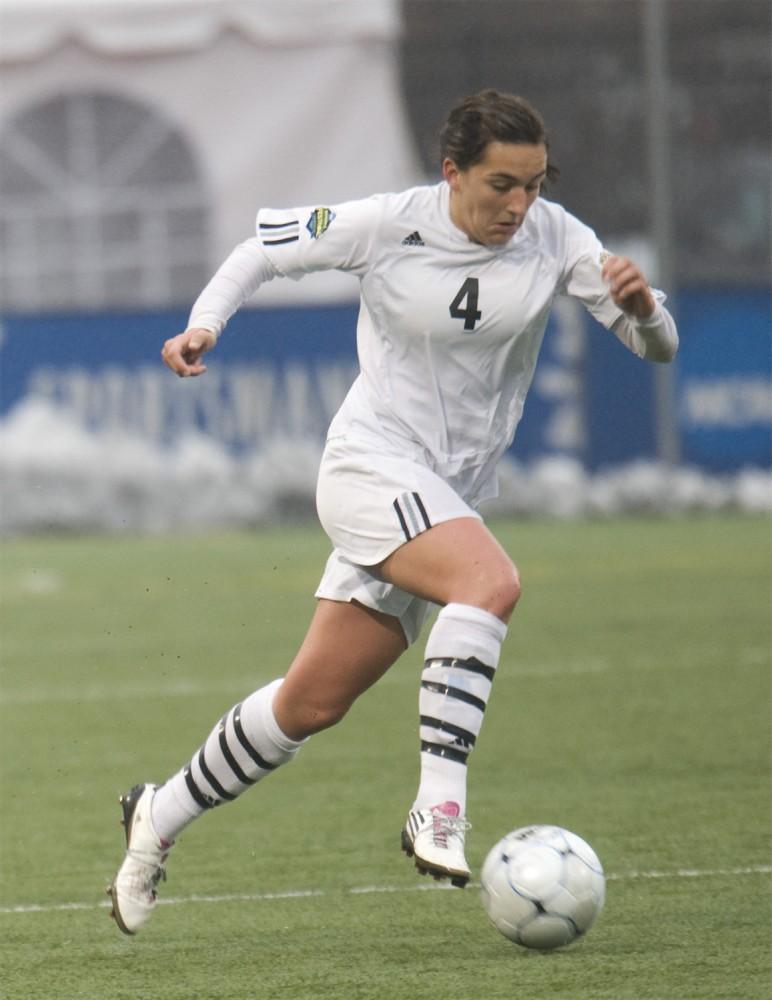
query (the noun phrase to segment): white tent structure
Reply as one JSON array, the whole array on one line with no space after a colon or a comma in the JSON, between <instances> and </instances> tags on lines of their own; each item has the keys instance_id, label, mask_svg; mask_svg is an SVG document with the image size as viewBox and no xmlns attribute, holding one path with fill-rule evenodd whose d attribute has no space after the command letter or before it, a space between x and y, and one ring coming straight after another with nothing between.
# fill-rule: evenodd
<instances>
[{"instance_id":1,"label":"white tent structure","mask_svg":"<svg viewBox=\"0 0 772 1000\"><path fill-rule=\"evenodd\" d=\"M110 308L129 284L136 289L137 307L182 303L237 242L251 235L257 207L334 202L421 181L402 105L394 46L401 28L397 0L0 0L0 145L3 151L0 219L6 307L27 312L42 308ZM324 301L353 295L348 278L327 276L292 287L293 301ZM266 288L263 302L280 301L289 291L279 283Z\"/></svg>"}]
</instances>

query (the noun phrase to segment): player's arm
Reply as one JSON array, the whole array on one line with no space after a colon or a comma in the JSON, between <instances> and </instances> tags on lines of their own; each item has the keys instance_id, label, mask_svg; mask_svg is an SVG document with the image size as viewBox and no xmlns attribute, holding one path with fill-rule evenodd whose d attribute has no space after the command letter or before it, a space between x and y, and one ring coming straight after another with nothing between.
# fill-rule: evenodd
<instances>
[{"instance_id":1,"label":"player's arm","mask_svg":"<svg viewBox=\"0 0 772 1000\"><path fill-rule=\"evenodd\" d=\"M627 257L609 256L602 267L601 276L608 286L610 296L615 305L624 312L610 327L620 340L633 352L648 361L666 363L674 359L678 346L678 336L674 320L662 303L664 296L652 290L638 265Z\"/></svg>"},{"instance_id":2,"label":"player's arm","mask_svg":"<svg viewBox=\"0 0 772 1000\"><path fill-rule=\"evenodd\" d=\"M182 378L205 373L206 367L201 360L205 352L212 349L228 320L262 284L278 276L300 279L303 275L315 271L337 269L360 274L367 266L381 211L381 202L375 197L328 208L310 207L286 210L261 209L257 218L257 235L238 246L218 270L193 306L186 331L167 341L162 350L163 361Z\"/></svg>"},{"instance_id":3,"label":"player's arm","mask_svg":"<svg viewBox=\"0 0 772 1000\"><path fill-rule=\"evenodd\" d=\"M678 346L678 336L674 320L663 304L666 295L650 286L639 266L629 258L607 253L592 230L567 212L561 218L565 227L565 257L561 288L568 294L580 300L596 320L612 331L629 350L647 361L668 363L675 356Z\"/></svg>"},{"instance_id":4,"label":"player's arm","mask_svg":"<svg viewBox=\"0 0 772 1000\"><path fill-rule=\"evenodd\" d=\"M207 370L201 359L203 355L214 347L220 334L231 317L259 286L275 276L276 272L263 250L259 239L253 237L238 246L220 267L194 304L185 331L166 341L161 352L164 363L180 377L199 376Z\"/></svg>"}]
</instances>

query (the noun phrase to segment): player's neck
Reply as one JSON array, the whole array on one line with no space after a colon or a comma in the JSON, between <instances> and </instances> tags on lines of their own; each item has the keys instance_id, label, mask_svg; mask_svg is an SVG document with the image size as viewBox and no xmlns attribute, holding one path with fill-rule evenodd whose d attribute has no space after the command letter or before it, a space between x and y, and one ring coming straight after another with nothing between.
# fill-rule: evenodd
<instances>
[{"instance_id":1,"label":"player's neck","mask_svg":"<svg viewBox=\"0 0 772 1000\"><path fill-rule=\"evenodd\" d=\"M470 224L454 191L450 188L449 197L448 208L450 219L455 228L472 242L477 243L481 242L472 235Z\"/></svg>"}]
</instances>

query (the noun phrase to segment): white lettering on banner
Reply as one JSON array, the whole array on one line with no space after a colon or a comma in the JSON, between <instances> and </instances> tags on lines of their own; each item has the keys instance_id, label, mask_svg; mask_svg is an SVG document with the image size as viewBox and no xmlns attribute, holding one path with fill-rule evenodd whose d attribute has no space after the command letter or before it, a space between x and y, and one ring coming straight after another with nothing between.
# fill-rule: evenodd
<instances>
[{"instance_id":1,"label":"white lettering on banner","mask_svg":"<svg viewBox=\"0 0 772 1000\"><path fill-rule=\"evenodd\" d=\"M218 391L218 398L222 399L219 431L216 435L218 439L226 442L241 441L258 441L270 435L271 414L274 407L275 372L269 369L251 367L244 370L239 369L230 373L227 379L227 388L229 407L225 402L223 392ZM222 370L216 373L222 377Z\"/></svg>"},{"instance_id":2,"label":"white lettering on banner","mask_svg":"<svg viewBox=\"0 0 772 1000\"><path fill-rule=\"evenodd\" d=\"M706 429L711 428L740 429L755 425L772 426L772 380L757 376L743 376L735 375L720 378L692 379L686 382L683 389L681 407L684 422L687 426Z\"/></svg>"},{"instance_id":3,"label":"white lettering on banner","mask_svg":"<svg viewBox=\"0 0 772 1000\"><path fill-rule=\"evenodd\" d=\"M84 426L94 430L107 431L127 431L158 443L168 438L172 419L178 427L189 426L196 418L195 401L188 393L169 393L169 382L163 373L146 367L132 371L112 367L95 372L80 368L66 370L38 369L32 374L29 385L30 394L50 401L70 414Z\"/></svg>"},{"instance_id":4,"label":"white lettering on banner","mask_svg":"<svg viewBox=\"0 0 772 1000\"><path fill-rule=\"evenodd\" d=\"M356 364L348 360L314 367L298 364L284 366L212 366L202 380L174 380L165 370L146 367L137 369L106 368L95 372L80 367L67 370L44 368L34 371L29 384L30 395L45 399L65 410L84 426L94 430L124 430L159 444L167 443L194 426L230 448L258 448L274 437L323 439L328 425L358 372Z\"/></svg>"}]
</instances>

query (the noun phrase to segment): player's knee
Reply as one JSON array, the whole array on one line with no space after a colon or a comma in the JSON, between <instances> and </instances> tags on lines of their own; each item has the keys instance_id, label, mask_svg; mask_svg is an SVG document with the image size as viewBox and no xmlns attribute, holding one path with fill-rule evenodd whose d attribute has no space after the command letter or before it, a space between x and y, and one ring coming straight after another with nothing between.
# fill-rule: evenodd
<instances>
[{"instance_id":1,"label":"player's knee","mask_svg":"<svg viewBox=\"0 0 772 1000\"><path fill-rule=\"evenodd\" d=\"M488 609L503 621L507 622L513 613L521 595L522 589L519 573L516 566L511 563L501 573L497 581L490 598L491 605Z\"/></svg>"},{"instance_id":2,"label":"player's knee","mask_svg":"<svg viewBox=\"0 0 772 1000\"><path fill-rule=\"evenodd\" d=\"M454 591L458 596L452 599L478 607L494 615L506 624L513 613L521 594L521 585L518 570L510 561L494 566L484 567L476 578L470 579L465 578Z\"/></svg>"},{"instance_id":3,"label":"player's knee","mask_svg":"<svg viewBox=\"0 0 772 1000\"><path fill-rule=\"evenodd\" d=\"M350 705L339 702L317 701L309 701L296 709L296 730L302 731L304 738L329 728L340 722L347 713Z\"/></svg>"}]
</instances>

